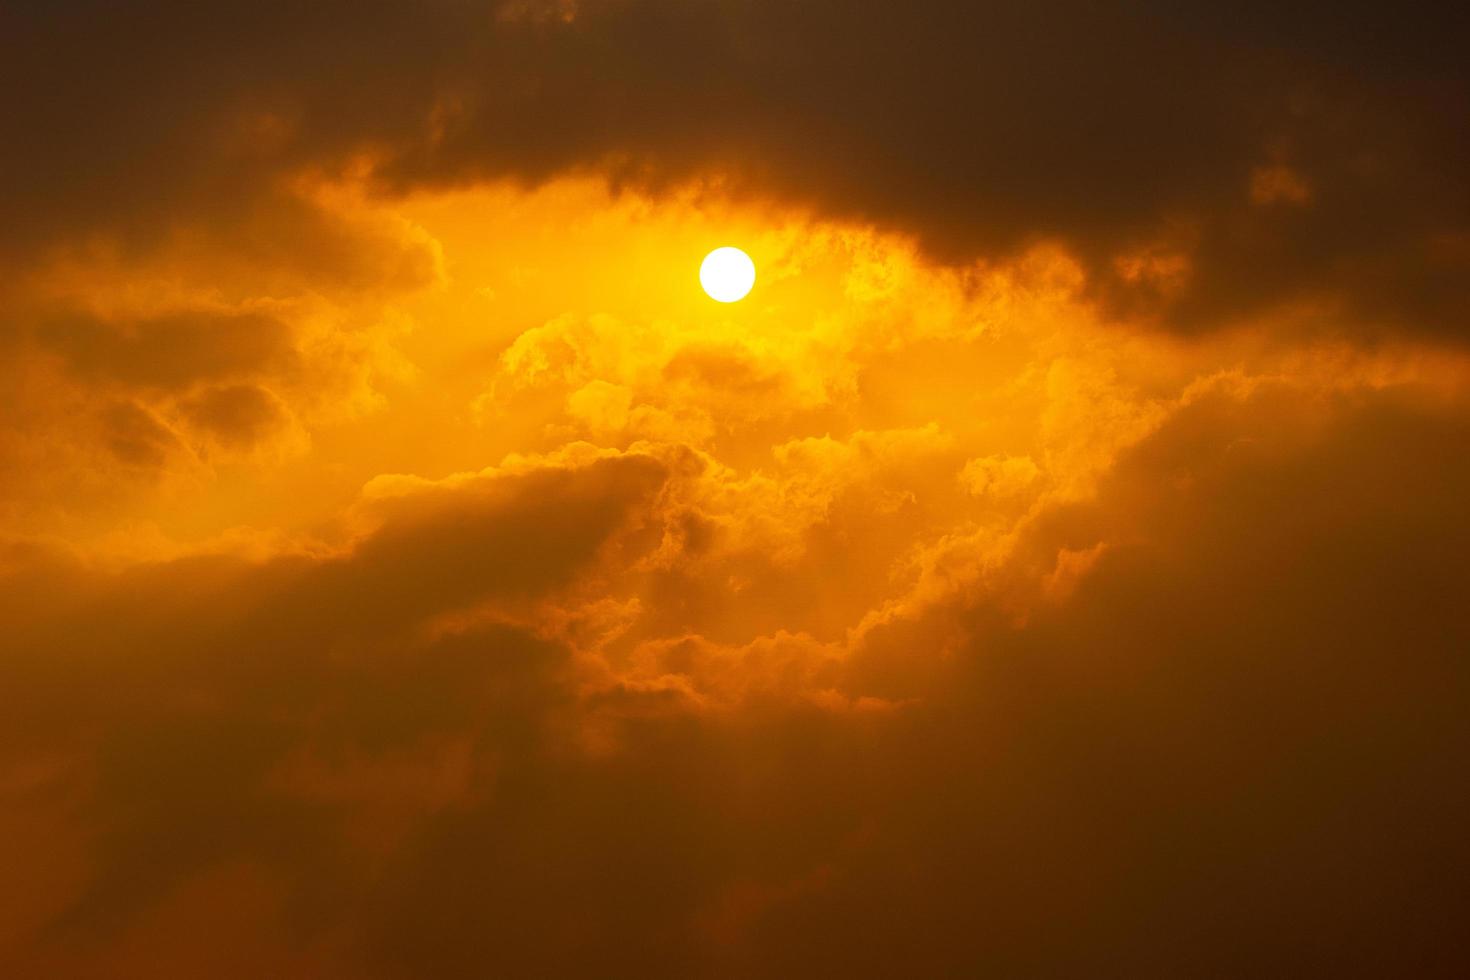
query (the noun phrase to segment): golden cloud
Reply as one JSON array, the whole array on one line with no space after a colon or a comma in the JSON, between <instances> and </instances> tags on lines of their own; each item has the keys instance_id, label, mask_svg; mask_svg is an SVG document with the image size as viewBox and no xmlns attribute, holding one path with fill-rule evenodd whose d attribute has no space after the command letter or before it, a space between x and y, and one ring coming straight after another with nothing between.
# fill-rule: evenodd
<instances>
[{"instance_id":1,"label":"golden cloud","mask_svg":"<svg viewBox=\"0 0 1470 980\"><path fill-rule=\"evenodd\" d=\"M586 1L388 8L281 11L13 13L1 47L52 103L21 102L0 197L17 217L0 234L10 273L0 285L0 690L0 975L21 977L504 976L1442 975L1456 973L1470 801L1455 773L1470 743L1464 555L1470 547L1470 358L1463 349L1463 174L1456 167L1459 53L1417 20L1367 54L1276 11L1104 13L1079 7ZM759 266L749 299L717 307L698 291L699 259L733 241ZM1382 28L1375 14L1334 10L1335 23Z\"/></svg>"}]
</instances>

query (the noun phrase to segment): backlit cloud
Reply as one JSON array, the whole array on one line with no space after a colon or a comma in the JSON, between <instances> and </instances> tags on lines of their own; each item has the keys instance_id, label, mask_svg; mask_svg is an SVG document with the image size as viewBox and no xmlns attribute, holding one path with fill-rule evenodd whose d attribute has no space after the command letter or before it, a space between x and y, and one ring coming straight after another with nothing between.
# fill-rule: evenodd
<instances>
[{"instance_id":1,"label":"backlit cloud","mask_svg":"<svg viewBox=\"0 0 1470 980\"><path fill-rule=\"evenodd\" d=\"M1225 15L1188 6L581 0L403 5L21 5L0 15L10 138L0 150L0 390L0 957L5 977L1453 975L1463 972L1470 649L1463 556L1470 547L1470 380L1464 71L1452 14L1245 4ZM748 251L760 272L749 298L716 305L699 290L700 259L727 243Z\"/></svg>"}]
</instances>

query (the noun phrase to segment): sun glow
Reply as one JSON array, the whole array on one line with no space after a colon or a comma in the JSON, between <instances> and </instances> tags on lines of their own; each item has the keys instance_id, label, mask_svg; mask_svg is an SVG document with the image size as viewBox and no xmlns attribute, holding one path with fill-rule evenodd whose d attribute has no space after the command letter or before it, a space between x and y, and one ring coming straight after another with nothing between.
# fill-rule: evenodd
<instances>
[{"instance_id":1,"label":"sun glow","mask_svg":"<svg viewBox=\"0 0 1470 980\"><path fill-rule=\"evenodd\" d=\"M712 298L723 303L734 303L748 295L755 283L756 271L752 259L741 249L731 246L725 246L714 250L705 257L700 270L700 282L706 293Z\"/></svg>"}]
</instances>

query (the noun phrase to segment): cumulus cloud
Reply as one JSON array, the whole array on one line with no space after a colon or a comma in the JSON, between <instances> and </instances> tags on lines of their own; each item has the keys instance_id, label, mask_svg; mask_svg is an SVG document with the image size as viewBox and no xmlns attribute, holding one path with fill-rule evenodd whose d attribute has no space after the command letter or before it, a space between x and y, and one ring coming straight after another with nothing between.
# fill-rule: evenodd
<instances>
[{"instance_id":1,"label":"cumulus cloud","mask_svg":"<svg viewBox=\"0 0 1470 980\"><path fill-rule=\"evenodd\" d=\"M578 604L585 582L627 574L659 541L673 471L646 455L604 455L377 489L371 531L341 554L177 560L108 574L44 552L14 552L7 568L7 811L55 822L10 842L71 840L82 865L20 865L54 917L12 956L15 970L59 975L229 966L241 943L271 942L240 961L306 977L326 963L361 976L451 976L472 969L662 975L794 974L822 967L856 973L1078 970L1106 961L1125 973L1215 968L1374 975L1407 965L1431 974L1454 957L1467 804L1452 763L1470 744L1461 709L1470 690L1456 557L1470 541L1460 505L1470 474L1441 460L1468 447L1462 412L1398 389L1322 402L1292 385L1202 393L1129 452L1092 498L1035 514L998 567L845 643L781 633L729 647L692 634L638 642L625 663L553 614L524 618L527 603ZM1072 548L1098 551L1062 603L1048 598L1043 580ZM1027 618L997 617L996 590L1031 590ZM183 936L163 953L147 938L188 924L221 948ZM254 902L246 936L232 919L239 901Z\"/></svg>"}]
</instances>

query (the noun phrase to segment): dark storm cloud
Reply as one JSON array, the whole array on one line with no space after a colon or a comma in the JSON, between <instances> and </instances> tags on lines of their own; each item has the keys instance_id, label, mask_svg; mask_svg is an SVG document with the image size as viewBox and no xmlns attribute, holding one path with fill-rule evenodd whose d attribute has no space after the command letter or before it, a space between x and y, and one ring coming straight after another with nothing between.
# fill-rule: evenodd
<instances>
[{"instance_id":1,"label":"dark storm cloud","mask_svg":"<svg viewBox=\"0 0 1470 980\"><path fill-rule=\"evenodd\" d=\"M1067 240L1089 263L1097 292L1119 310L1161 311L1185 328L1235 318L1287 299L1335 302L1346 320L1461 333L1465 319L1470 217L1467 77L1455 39L1467 35L1463 10L1354 4L1232 5L1228 12L1198 4L952 3L587 0L580 3L295 5L71 4L12 7L6 20L5 238L27 249L96 227L144 245L169 226L202 223L228 228L300 206L281 196L278 177L310 167L337 168L354 152L373 153L383 187L400 189L504 176L533 180L581 168L643 185L718 171L746 190L912 231L937 253L954 259L1010 252L1042 236ZM1118 273L1115 258L1152 249L1189 254L1194 272L1182 290ZM1263 168L1289 173L1297 194L1252 196L1252 179Z\"/></svg>"}]
</instances>

